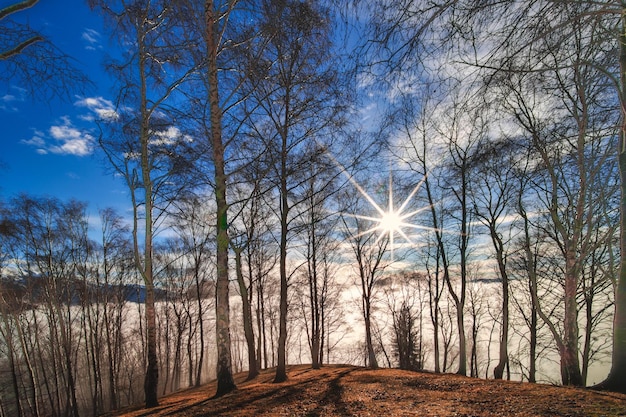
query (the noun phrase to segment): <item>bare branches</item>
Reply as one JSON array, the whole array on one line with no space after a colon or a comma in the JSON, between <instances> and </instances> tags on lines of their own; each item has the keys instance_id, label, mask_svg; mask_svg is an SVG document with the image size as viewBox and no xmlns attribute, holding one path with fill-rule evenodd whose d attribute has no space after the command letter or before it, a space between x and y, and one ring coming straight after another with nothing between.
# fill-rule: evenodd
<instances>
[{"instance_id":1,"label":"bare branches","mask_svg":"<svg viewBox=\"0 0 626 417\"><path fill-rule=\"evenodd\" d=\"M21 53L24 49L33 44L44 40L43 36L36 35L32 37L23 41L11 49L5 51L0 53L0 60L4 60L12 57Z\"/></svg>"},{"instance_id":2,"label":"bare branches","mask_svg":"<svg viewBox=\"0 0 626 417\"><path fill-rule=\"evenodd\" d=\"M35 5L39 0L29 0L10 5L0 10L0 80L10 84L25 88L32 97L44 101L52 97L68 98L73 97L73 91L84 89L89 83L87 77L73 65L72 59L49 42L46 37L26 24L16 22L10 19L12 14L25 10Z\"/></svg>"}]
</instances>

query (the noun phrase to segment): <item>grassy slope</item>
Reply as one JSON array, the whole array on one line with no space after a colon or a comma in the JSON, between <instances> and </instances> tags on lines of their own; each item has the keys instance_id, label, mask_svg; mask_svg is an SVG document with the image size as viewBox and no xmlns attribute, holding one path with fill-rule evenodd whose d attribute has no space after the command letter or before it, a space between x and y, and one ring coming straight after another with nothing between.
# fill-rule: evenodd
<instances>
[{"instance_id":1,"label":"grassy slope","mask_svg":"<svg viewBox=\"0 0 626 417\"><path fill-rule=\"evenodd\" d=\"M386 369L372 370L349 366L329 366L317 371L305 366L293 366L288 369L289 381L279 384L272 384L273 374L272 370L264 371L255 381L243 382L244 374L237 376L238 391L217 399L210 399L216 390L214 382L199 388L182 391L160 399L161 405L155 409L126 409L106 416L303 416L311 417L318 416L455 416L459 417L480 416L626 416L626 395L536 384L476 379L448 374L420 373Z\"/></svg>"}]
</instances>

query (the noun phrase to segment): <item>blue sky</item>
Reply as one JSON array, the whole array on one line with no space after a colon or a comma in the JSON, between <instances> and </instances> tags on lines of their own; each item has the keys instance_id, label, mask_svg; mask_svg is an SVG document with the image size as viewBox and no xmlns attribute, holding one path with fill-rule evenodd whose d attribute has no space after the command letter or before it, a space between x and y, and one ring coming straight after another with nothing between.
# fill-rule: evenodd
<instances>
[{"instance_id":1,"label":"blue sky","mask_svg":"<svg viewBox=\"0 0 626 417\"><path fill-rule=\"evenodd\" d=\"M106 163L97 149L95 125L90 121L96 112L105 111L110 105L111 81L106 75L102 64L110 43L100 16L90 11L84 0L42 0L30 9L14 14L15 18L28 23L75 60L75 66L81 70L90 78L94 85L82 95L72 93L69 99L54 98L48 103L26 95L20 84L0 85L0 162L0 198L6 200L20 193L26 193L36 196L55 196L65 200L72 198L88 202L90 212L95 213L99 209L111 206L123 211L130 206L124 184L109 172ZM16 2L0 0L0 7Z\"/></svg>"}]
</instances>

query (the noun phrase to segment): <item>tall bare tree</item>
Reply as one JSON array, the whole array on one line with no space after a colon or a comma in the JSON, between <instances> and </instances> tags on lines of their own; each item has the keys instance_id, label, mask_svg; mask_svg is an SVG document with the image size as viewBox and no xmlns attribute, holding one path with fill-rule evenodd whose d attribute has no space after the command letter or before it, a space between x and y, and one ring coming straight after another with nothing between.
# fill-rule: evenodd
<instances>
[{"instance_id":1,"label":"tall bare tree","mask_svg":"<svg viewBox=\"0 0 626 417\"><path fill-rule=\"evenodd\" d=\"M263 35L268 40L255 72L250 74L257 87L252 98L257 108L251 128L267 147L272 163L272 177L279 201L280 231L280 318L278 348L278 364L275 382L287 380L286 367L287 322L288 306L288 285L291 274L288 270L288 247L292 232L296 209L304 199L298 195L298 189L308 176L307 164L324 153L324 147L314 143L322 140L322 132L338 122L341 105L336 87L337 71L331 64L331 30L329 12L316 2L308 2L277 0L266 0L261 6Z\"/></svg>"},{"instance_id":2,"label":"tall bare tree","mask_svg":"<svg viewBox=\"0 0 626 417\"><path fill-rule=\"evenodd\" d=\"M216 297L216 324L218 353L217 376L218 382L216 395L219 396L228 393L236 388L232 375L231 357L229 292L228 263L228 254L229 246L226 191L226 174L224 165L225 161L224 157L225 153L224 144L222 137L222 109L220 105L217 56L219 48L220 20L220 14L211 0L205 2L205 19L206 25L205 39L207 51L207 59L208 101L210 105L210 141L213 151L216 207L217 211L216 229L217 237L217 274Z\"/></svg>"},{"instance_id":3,"label":"tall bare tree","mask_svg":"<svg viewBox=\"0 0 626 417\"><path fill-rule=\"evenodd\" d=\"M306 325L307 339L311 356L312 368L320 369L323 356L325 335L331 310L330 305L330 287L334 281L334 272L329 265L334 259L333 252L337 251L339 245L333 236L333 230L339 226L339 220L330 208L330 198L336 190L337 185L336 176L337 170L329 160L312 160L309 166L310 173L303 193L305 209L298 222L305 238L302 251L306 262L306 269L302 274L305 278L305 282L299 283L308 290L307 300L308 305L305 309L303 305L304 320Z\"/></svg>"},{"instance_id":4,"label":"tall bare tree","mask_svg":"<svg viewBox=\"0 0 626 417\"><path fill-rule=\"evenodd\" d=\"M519 150L516 150L514 141L495 142L486 143L474 157L473 164L477 165L475 180L476 186L472 194L473 207L478 220L487 230L493 246L493 250L501 285L501 293L502 299L501 308L502 316L500 328L499 358L498 363L494 369L494 378L502 379L504 371L509 365L509 356L508 351L510 319L509 304L509 272L507 268L508 252L511 231L513 226L510 215L514 212L517 188L516 175L519 171L516 166L516 161L519 157Z\"/></svg>"},{"instance_id":5,"label":"tall bare tree","mask_svg":"<svg viewBox=\"0 0 626 417\"><path fill-rule=\"evenodd\" d=\"M100 144L115 172L123 178L129 190L133 209L133 235L135 266L142 276L145 287L145 311L147 346L147 364L145 378L145 403L147 408L157 406L158 368L153 259L153 244L155 230L165 214L168 202L178 193L184 181L176 182L172 178L183 173L188 166L187 155L188 139L174 123L169 100L173 100L176 92L192 73L192 69L185 53L197 42L192 39L186 39L183 31L178 30L177 10L167 2L103 2L92 0L89 5L101 11L114 26L117 39L127 47L127 52L120 62L109 65L120 83L118 112L108 114L100 123L102 130ZM126 44L129 37L133 40L131 49Z\"/></svg>"},{"instance_id":6,"label":"tall bare tree","mask_svg":"<svg viewBox=\"0 0 626 417\"><path fill-rule=\"evenodd\" d=\"M214 272L214 260L211 256L215 251L214 230L214 212L204 204L205 197L191 194L177 204L178 210L174 227L176 233L182 244L187 267L191 270L192 280L191 286L193 294L191 298L195 299L195 315L192 326L196 329L197 339L194 343L198 351L198 355L195 365L195 375L190 358L189 385L198 387L201 383L206 350L206 326L205 322L208 309L207 302L213 289L211 277ZM191 334L189 341L191 344Z\"/></svg>"},{"instance_id":7,"label":"tall bare tree","mask_svg":"<svg viewBox=\"0 0 626 417\"><path fill-rule=\"evenodd\" d=\"M551 71L544 71L538 78L530 74L507 75L505 83L510 87L506 92L505 106L529 137L529 141L537 159L542 162L533 168L541 175L532 180L536 186L536 198L550 214L547 226L542 228L543 233L555 242L562 256L563 291L564 303L562 334L558 332L537 300L538 312L550 329L556 341L561 359L562 380L564 384L584 385L579 358L579 311L578 292L585 273L585 265L591 254L611 240L612 227L605 223L606 216L596 211L598 196L594 191L604 172L611 169L609 138L612 116L604 110L608 107L605 82L599 82L602 78L595 69L579 64L595 58L596 52L584 49L584 36L578 33L569 41L567 57L563 57L560 50L549 48L543 57ZM546 114L538 109L549 100L555 111ZM550 97L542 95L545 90L553 91ZM614 184L604 182L606 189L611 189ZM544 90L536 90L537 85L544 85ZM604 230L600 237L596 230Z\"/></svg>"},{"instance_id":8,"label":"tall bare tree","mask_svg":"<svg viewBox=\"0 0 626 417\"><path fill-rule=\"evenodd\" d=\"M372 222L362 218L363 206L363 201L357 196L356 191L352 191L352 197L348 193L346 197L353 203L343 212L347 214L342 216L343 228L343 233L349 243L355 262L355 273L360 290L361 313L364 321L365 333L366 361L367 366L374 369L379 367L374 344L374 337L373 310L376 299L376 292L381 278L381 274L388 265L384 258L388 251L389 239L387 235L380 236L376 233L371 233Z\"/></svg>"}]
</instances>

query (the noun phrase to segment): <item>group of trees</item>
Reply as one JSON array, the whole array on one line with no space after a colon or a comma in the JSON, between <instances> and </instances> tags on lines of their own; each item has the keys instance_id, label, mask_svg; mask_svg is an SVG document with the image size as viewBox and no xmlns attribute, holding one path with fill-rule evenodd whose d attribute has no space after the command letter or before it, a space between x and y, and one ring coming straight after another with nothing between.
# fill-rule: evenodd
<instances>
[{"instance_id":1,"label":"group of trees","mask_svg":"<svg viewBox=\"0 0 626 417\"><path fill-rule=\"evenodd\" d=\"M507 5L456 1L440 5L402 0L374 0L364 22L361 3L290 0L236 1L89 1L90 6L102 14L122 52L107 65L115 80L116 109L102 113L96 123L104 159L127 186L133 215L128 223L111 210L102 211L97 241L89 230L85 204L22 196L6 203L1 222L0 377L8 382L0 395L0 413L78 415L89 405L93 414L139 400L141 388L147 408L158 404L158 394L201 383L214 365L218 396L234 390L233 357L244 350L250 379L263 367L276 366L275 383L286 380L288 357L302 358L301 342L314 369L327 362L346 329L341 327L350 288L356 288L364 341L352 359L374 368L383 363L409 369L455 370L464 374L537 380L543 376L537 365L558 359L562 384L586 385L591 365L603 363L612 352L612 369L604 385L615 389L624 369L624 260L622 155L625 51L620 5L548 0ZM398 206L379 168L382 154L396 161L397 194L408 198L396 212L407 224L375 231L374 199ZM357 110L369 97L384 103L382 118ZM9 62L41 40L22 45L16 31L12 53L0 58ZM351 29L367 41L355 44ZM366 193L379 187L382 197ZM406 236L394 242L393 232Z\"/></svg>"}]
</instances>

